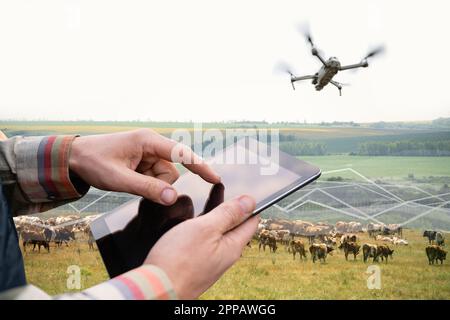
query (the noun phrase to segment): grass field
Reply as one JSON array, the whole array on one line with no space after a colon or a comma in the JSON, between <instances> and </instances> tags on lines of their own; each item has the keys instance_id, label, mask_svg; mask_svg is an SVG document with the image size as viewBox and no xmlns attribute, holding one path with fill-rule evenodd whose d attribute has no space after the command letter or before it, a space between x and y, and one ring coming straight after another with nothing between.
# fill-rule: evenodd
<instances>
[{"instance_id":1,"label":"grass field","mask_svg":"<svg viewBox=\"0 0 450 320\"><path fill-rule=\"evenodd\" d=\"M364 264L359 254L357 261L345 261L343 254L339 251L328 257L325 264L317 263L313 264L310 258L306 261L293 260L291 255L281 246L275 254L258 250L256 242L253 242L252 248L246 248L242 258L212 287L200 298L205 299L450 299L450 266L447 261L442 265L429 266L424 250L426 242L418 231L405 230L404 235L410 242L409 246L395 246L394 258L387 263L377 263L381 270L381 290L368 290L366 269L372 262ZM26 252L25 258L28 281L53 294L67 292L66 283L68 275L66 272L69 265L78 265L81 269L83 289L89 287L107 279L107 275L98 252L89 251L85 243L80 243L65 247L53 249L51 253ZM375 242L363 234L360 242Z\"/></svg>"},{"instance_id":2,"label":"grass field","mask_svg":"<svg viewBox=\"0 0 450 320\"><path fill-rule=\"evenodd\" d=\"M433 176L435 177L450 176L450 157L397 157L381 156L377 157L363 156L334 155L328 156L305 156L299 158L311 163L321 168L323 172L327 171L347 168L351 168L370 178L399 179L403 179L407 178L409 174L414 174L415 177L426 177ZM342 175L337 173L334 175Z\"/></svg>"},{"instance_id":3,"label":"grass field","mask_svg":"<svg viewBox=\"0 0 450 320\"><path fill-rule=\"evenodd\" d=\"M381 282L382 288L378 290L368 290L366 269L371 263L364 264L359 254L357 261L345 261L343 253L337 252L328 258L325 264L317 263L313 264L308 253L308 261L301 262L297 259L293 261L292 256L282 247L274 254L267 252L259 252L255 244L244 253L244 257L218 282L201 297L207 299L450 299L450 267L447 263L437 266L429 266L424 250L426 243L417 231L406 231L405 236L412 245L405 247L396 246L393 260L389 260L388 264L382 263L377 264L381 270ZM363 235L362 242L375 243Z\"/></svg>"}]
</instances>

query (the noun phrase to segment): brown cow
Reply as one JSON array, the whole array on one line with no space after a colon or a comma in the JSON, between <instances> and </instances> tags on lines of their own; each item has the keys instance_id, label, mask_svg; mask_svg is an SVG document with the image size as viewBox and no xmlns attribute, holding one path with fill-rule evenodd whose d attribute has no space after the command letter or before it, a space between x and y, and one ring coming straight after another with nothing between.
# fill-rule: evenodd
<instances>
[{"instance_id":1,"label":"brown cow","mask_svg":"<svg viewBox=\"0 0 450 320\"><path fill-rule=\"evenodd\" d=\"M274 253L277 249L276 237L272 234L268 233L270 234L266 234L260 235L259 244L259 250L261 249L261 245L263 247L263 251L265 251L265 247L268 246L269 246L269 250Z\"/></svg>"},{"instance_id":2,"label":"brown cow","mask_svg":"<svg viewBox=\"0 0 450 320\"><path fill-rule=\"evenodd\" d=\"M317 243L313 244L309 247L309 250L314 264L316 260L322 260L323 263L327 262L326 261L327 254L332 252L335 249L323 243L321 244L315 244Z\"/></svg>"},{"instance_id":3,"label":"brown cow","mask_svg":"<svg viewBox=\"0 0 450 320\"><path fill-rule=\"evenodd\" d=\"M442 265L444 259L445 261L447 252L437 245L431 245L426 247L426 252L429 262L430 265L435 263L434 262L436 261L436 264L440 261Z\"/></svg>"},{"instance_id":4,"label":"brown cow","mask_svg":"<svg viewBox=\"0 0 450 320\"><path fill-rule=\"evenodd\" d=\"M373 262L377 261L377 245L374 245L365 243L363 246L363 260L365 263L368 259L369 258L373 258Z\"/></svg>"},{"instance_id":5,"label":"brown cow","mask_svg":"<svg viewBox=\"0 0 450 320\"><path fill-rule=\"evenodd\" d=\"M347 242L340 243L342 244L338 247L341 249L344 249L344 252L346 260L348 260L348 256L349 254L353 254L354 256L354 260L356 260L356 257L359 253L360 249L360 245L359 245L355 242L345 241Z\"/></svg>"},{"instance_id":6,"label":"brown cow","mask_svg":"<svg viewBox=\"0 0 450 320\"><path fill-rule=\"evenodd\" d=\"M299 256L300 260L307 259L306 255L306 251L303 242L300 240L292 240L290 243L290 247L293 254L293 258L295 261L295 257L296 253L299 253Z\"/></svg>"},{"instance_id":7,"label":"brown cow","mask_svg":"<svg viewBox=\"0 0 450 320\"><path fill-rule=\"evenodd\" d=\"M392 254L393 255L394 250L389 248L387 245L378 245L377 248L377 259L375 260L378 260L378 257L381 257L382 262L385 258L387 264L388 260L389 255L393 260Z\"/></svg>"}]
</instances>

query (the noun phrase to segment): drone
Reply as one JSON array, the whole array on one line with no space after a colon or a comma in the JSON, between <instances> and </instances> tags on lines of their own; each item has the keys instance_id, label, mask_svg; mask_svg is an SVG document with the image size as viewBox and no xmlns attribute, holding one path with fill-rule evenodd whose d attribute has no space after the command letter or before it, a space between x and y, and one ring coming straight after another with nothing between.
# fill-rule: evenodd
<instances>
[{"instance_id":1,"label":"drone","mask_svg":"<svg viewBox=\"0 0 450 320\"><path fill-rule=\"evenodd\" d=\"M342 96L342 88L345 84L337 82L332 78L340 71L361 68L366 68L369 66L368 59L383 52L385 47L381 46L368 52L359 63L342 66L337 57L331 57L326 61L314 44L311 34L308 32L304 32L304 36L311 47L311 51L312 55L318 58L322 64L322 65L319 71L313 75L297 76L291 71L292 69L285 64L280 68L285 72L289 74L292 87L295 91L294 83L298 81L308 80L312 80L312 83L317 91L321 90L330 83L339 89L339 95Z\"/></svg>"}]
</instances>

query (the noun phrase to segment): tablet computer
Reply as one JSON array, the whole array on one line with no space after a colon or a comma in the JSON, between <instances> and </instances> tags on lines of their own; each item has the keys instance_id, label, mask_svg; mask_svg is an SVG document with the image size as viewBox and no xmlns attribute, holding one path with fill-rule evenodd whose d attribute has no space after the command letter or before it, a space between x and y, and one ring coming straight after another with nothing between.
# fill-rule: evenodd
<instances>
[{"instance_id":1,"label":"tablet computer","mask_svg":"<svg viewBox=\"0 0 450 320\"><path fill-rule=\"evenodd\" d=\"M319 168L252 138L243 138L227 147L216 152L213 156L206 160L222 179L220 184L212 185L189 171L180 176L178 180L173 184L179 195L177 201L172 206L166 206L141 198L132 200L94 220L91 224L91 230L109 275L113 277L137 267L142 264L152 247L163 234L179 223L184 221L207 213L224 201L243 194L252 195L256 201L256 207L252 215L257 214L304 186L318 178L321 173Z\"/></svg>"}]
</instances>

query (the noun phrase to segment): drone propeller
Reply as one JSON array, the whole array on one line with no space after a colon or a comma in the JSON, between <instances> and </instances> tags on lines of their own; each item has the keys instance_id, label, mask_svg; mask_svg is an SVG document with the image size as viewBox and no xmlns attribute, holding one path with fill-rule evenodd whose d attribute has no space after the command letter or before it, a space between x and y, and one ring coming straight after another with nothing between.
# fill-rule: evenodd
<instances>
[{"instance_id":1,"label":"drone propeller","mask_svg":"<svg viewBox=\"0 0 450 320\"><path fill-rule=\"evenodd\" d=\"M384 46L380 46L374 49L369 51L367 54L362 60L368 60L366 59L371 58L379 54L384 52L385 49Z\"/></svg>"},{"instance_id":2,"label":"drone propeller","mask_svg":"<svg viewBox=\"0 0 450 320\"><path fill-rule=\"evenodd\" d=\"M284 62L280 62L276 64L274 69L276 72L288 74L292 77L294 76L293 68L288 64Z\"/></svg>"},{"instance_id":3,"label":"drone propeller","mask_svg":"<svg viewBox=\"0 0 450 320\"><path fill-rule=\"evenodd\" d=\"M385 47L383 46L379 46L371 50L366 54L361 61L361 63L365 63L367 67L368 65L368 64L367 60L376 56L383 53L385 51ZM355 73L359 71L359 69L354 69L350 70L351 73Z\"/></svg>"},{"instance_id":4,"label":"drone propeller","mask_svg":"<svg viewBox=\"0 0 450 320\"><path fill-rule=\"evenodd\" d=\"M289 74L291 81L292 86L295 91L295 89L294 83L292 80L294 76L294 72L292 67L288 64L284 62L280 62L276 64L274 70L275 71L280 73Z\"/></svg>"},{"instance_id":5,"label":"drone propeller","mask_svg":"<svg viewBox=\"0 0 450 320\"><path fill-rule=\"evenodd\" d=\"M309 44L310 42L311 47L315 47L315 45L314 45L312 37L310 33L306 33L305 36L306 39Z\"/></svg>"},{"instance_id":6,"label":"drone propeller","mask_svg":"<svg viewBox=\"0 0 450 320\"><path fill-rule=\"evenodd\" d=\"M299 32L304 36L306 40L311 46L313 48L315 47L312 36L310 30L309 25L307 24L300 24L298 28Z\"/></svg>"}]
</instances>

